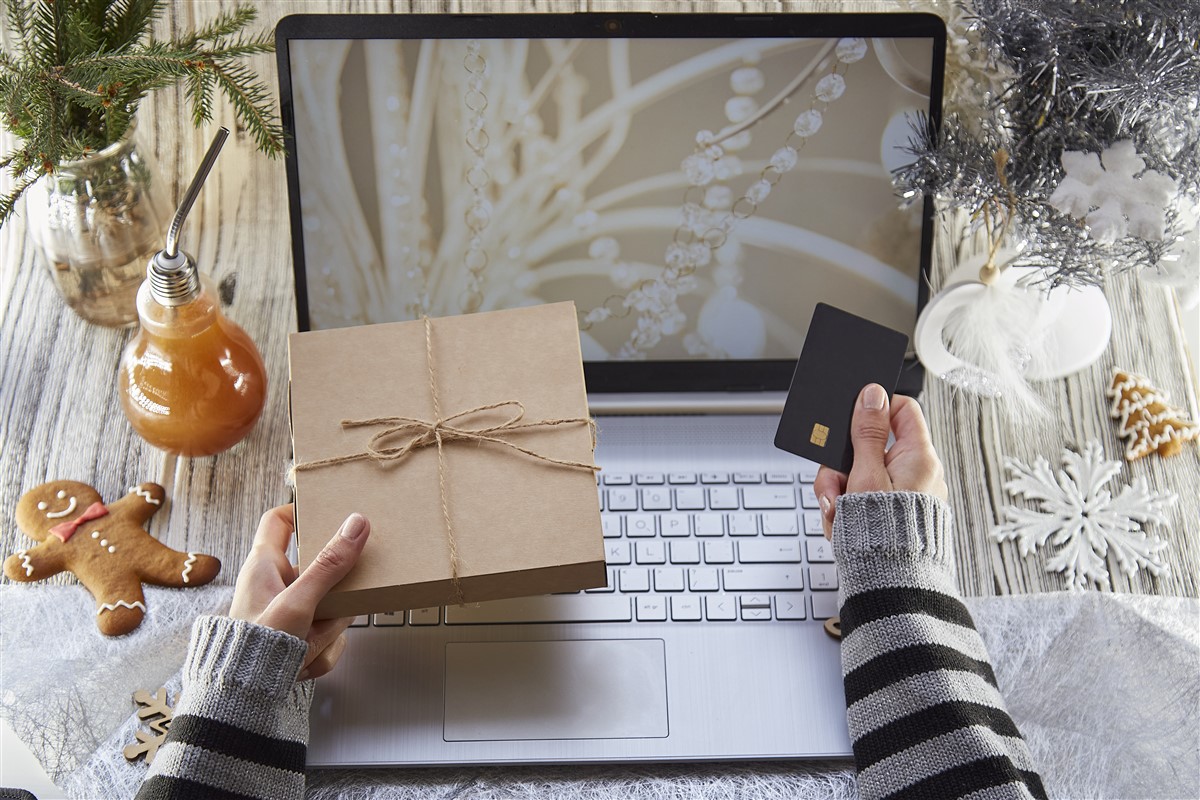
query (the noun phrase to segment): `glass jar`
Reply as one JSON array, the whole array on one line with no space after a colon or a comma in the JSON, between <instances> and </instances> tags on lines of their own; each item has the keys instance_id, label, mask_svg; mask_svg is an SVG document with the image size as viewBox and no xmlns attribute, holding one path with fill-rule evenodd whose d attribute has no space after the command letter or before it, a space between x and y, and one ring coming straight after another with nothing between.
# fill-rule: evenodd
<instances>
[{"instance_id":1,"label":"glass jar","mask_svg":"<svg viewBox=\"0 0 1200 800\"><path fill-rule=\"evenodd\" d=\"M160 249L169 214L158 187L159 176L135 142L135 128L133 124L119 141L84 159L59 164L53 174L42 176L29 190L26 203L27 225L31 238L43 256L52 279L67 305L86 321L109 327L127 326L137 321L136 294L145 276L146 262Z\"/></svg>"}]
</instances>

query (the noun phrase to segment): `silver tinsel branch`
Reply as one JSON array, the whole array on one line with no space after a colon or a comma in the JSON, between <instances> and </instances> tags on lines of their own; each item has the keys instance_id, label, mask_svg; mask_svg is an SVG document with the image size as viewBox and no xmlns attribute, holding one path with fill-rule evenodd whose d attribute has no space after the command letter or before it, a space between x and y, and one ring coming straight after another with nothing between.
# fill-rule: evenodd
<instances>
[{"instance_id":1,"label":"silver tinsel branch","mask_svg":"<svg viewBox=\"0 0 1200 800\"><path fill-rule=\"evenodd\" d=\"M1107 269L1153 268L1197 222L1184 210L1200 201L1200 4L1193 0L1108 0L1101 2L1066 0L973 0L962 15L994 58L1012 72L1002 88L986 99L984 119L967 122L951 113L938 128L926 117L913 118L909 149L916 160L894 175L899 193L907 199L931 193L949 208L967 208L978 224L988 223L990 237L1003 233L1027 242L1018 266L1038 267L1046 284L1078 286L1098 283ZM1165 213L1165 231L1161 240L1128 234L1103 242L1089 234L1088 225L1050 205L1049 199L1064 177L1063 151L1100 153L1122 139L1131 142L1147 168L1173 179L1179 191Z\"/></svg>"}]
</instances>

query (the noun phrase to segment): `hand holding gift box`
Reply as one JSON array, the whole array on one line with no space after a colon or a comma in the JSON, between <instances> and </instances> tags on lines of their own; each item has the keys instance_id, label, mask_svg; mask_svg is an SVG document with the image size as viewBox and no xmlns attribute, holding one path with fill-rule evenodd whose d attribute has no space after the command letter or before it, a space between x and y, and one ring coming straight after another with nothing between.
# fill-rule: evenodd
<instances>
[{"instance_id":1,"label":"hand holding gift box","mask_svg":"<svg viewBox=\"0 0 1200 800\"><path fill-rule=\"evenodd\" d=\"M320 616L342 616L574 590L604 585L606 578L593 457L595 428L588 415L574 304L560 303L513 310L295 334L290 339L292 433L296 463L296 513L301 568L307 566L324 544L320 532L333 529L352 511L371 519L373 534L357 566L317 609Z\"/></svg>"}]
</instances>

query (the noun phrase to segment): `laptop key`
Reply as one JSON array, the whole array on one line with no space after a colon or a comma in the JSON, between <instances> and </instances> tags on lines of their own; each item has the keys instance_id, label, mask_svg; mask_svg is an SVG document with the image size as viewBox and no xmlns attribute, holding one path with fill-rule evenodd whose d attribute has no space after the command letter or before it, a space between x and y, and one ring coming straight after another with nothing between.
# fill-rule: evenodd
<instances>
[{"instance_id":1,"label":"laptop key","mask_svg":"<svg viewBox=\"0 0 1200 800\"><path fill-rule=\"evenodd\" d=\"M749 594L740 596L739 603L742 608L753 607L765 608L770 606L771 600L770 595L764 594Z\"/></svg>"},{"instance_id":2,"label":"laptop key","mask_svg":"<svg viewBox=\"0 0 1200 800\"><path fill-rule=\"evenodd\" d=\"M637 490L631 487L629 488L614 488L608 490L607 507L609 511L636 511L638 507L637 500Z\"/></svg>"},{"instance_id":3,"label":"laptop key","mask_svg":"<svg viewBox=\"0 0 1200 800\"><path fill-rule=\"evenodd\" d=\"M671 484L695 484L697 481L697 477L695 473L668 473L668 482Z\"/></svg>"},{"instance_id":4,"label":"laptop key","mask_svg":"<svg viewBox=\"0 0 1200 800\"><path fill-rule=\"evenodd\" d=\"M664 487L641 488L641 493L642 509L646 511L656 511L671 510L671 489Z\"/></svg>"},{"instance_id":5,"label":"laptop key","mask_svg":"<svg viewBox=\"0 0 1200 800\"><path fill-rule=\"evenodd\" d=\"M637 610L637 620L643 622L666 621L667 615L667 604L668 598L651 595L634 598Z\"/></svg>"},{"instance_id":6,"label":"laptop key","mask_svg":"<svg viewBox=\"0 0 1200 800\"><path fill-rule=\"evenodd\" d=\"M370 615L359 615L354 618L348 627L367 627L370 623Z\"/></svg>"},{"instance_id":7,"label":"laptop key","mask_svg":"<svg viewBox=\"0 0 1200 800\"><path fill-rule=\"evenodd\" d=\"M802 560L798 541L788 540L747 540L738 543L738 560L742 563L798 563Z\"/></svg>"},{"instance_id":8,"label":"laptop key","mask_svg":"<svg viewBox=\"0 0 1200 800\"><path fill-rule=\"evenodd\" d=\"M813 619L828 619L838 614L837 599L836 593L825 592L811 594L813 613Z\"/></svg>"},{"instance_id":9,"label":"laptop key","mask_svg":"<svg viewBox=\"0 0 1200 800\"><path fill-rule=\"evenodd\" d=\"M771 618L771 611L769 607L761 608L749 608L743 607L741 610L741 618L746 621L769 621Z\"/></svg>"},{"instance_id":10,"label":"laptop key","mask_svg":"<svg viewBox=\"0 0 1200 800\"><path fill-rule=\"evenodd\" d=\"M810 579L810 585L813 590L834 590L838 588L838 580L836 570L833 565L822 565L809 567Z\"/></svg>"},{"instance_id":11,"label":"laptop key","mask_svg":"<svg viewBox=\"0 0 1200 800\"><path fill-rule=\"evenodd\" d=\"M425 607L427 608L414 609L409 611L409 625L414 626L427 626L439 624L441 617L441 607Z\"/></svg>"},{"instance_id":12,"label":"laptop key","mask_svg":"<svg viewBox=\"0 0 1200 800\"><path fill-rule=\"evenodd\" d=\"M801 493L801 502L804 509L815 509L819 508L819 503L812 485L801 485L800 489Z\"/></svg>"},{"instance_id":13,"label":"laptop key","mask_svg":"<svg viewBox=\"0 0 1200 800\"><path fill-rule=\"evenodd\" d=\"M705 557L706 563L713 564L732 564L734 561L733 542L726 540L712 540L704 543Z\"/></svg>"},{"instance_id":14,"label":"laptop key","mask_svg":"<svg viewBox=\"0 0 1200 800\"><path fill-rule=\"evenodd\" d=\"M726 595L713 595L704 597L706 618L711 621L731 621L736 620L736 605L734 597Z\"/></svg>"},{"instance_id":15,"label":"laptop key","mask_svg":"<svg viewBox=\"0 0 1200 800\"><path fill-rule=\"evenodd\" d=\"M705 499L705 490L698 487L686 487L675 489L675 507L679 510L702 510L706 508Z\"/></svg>"},{"instance_id":16,"label":"laptop key","mask_svg":"<svg viewBox=\"0 0 1200 800\"><path fill-rule=\"evenodd\" d=\"M726 519L729 536L754 536L758 534L757 525L757 515L753 513L740 512L726 514Z\"/></svg>"},{"instance_id":17,"label":"laptop key","mask_svg":"<svg viewBox=\"0 0 1200 800\"><path fill-rule=\"evenodd\" d=\"M657 532L656 517L650 514L628 514L625 520L625 529L627 538L651 538L656 536Z\"/></svg>"},{"instance_id":18,"label":"laptop key","mask_svg":"<svg viewBox=\"0 0 1200 800\"><path fill-rule=\"evenodd\" d=\"M697 540L689 540L670 541L670 562L674 564L696 564L700 563L700 544Z\"/></svg>"},{"instance_id":19,"label":"laptop key","mask_svg":"<svg viewBox=\"0 0 1200 800\"><path fill-rule=\"evenodd\" d=\"M638 473L635 477L636 483L643 485L660 485L664 483L664 475L661 473Z\"/></svg>"},{"instance_id":20,"label":"laptop key","mask_svg":"<svg viewBox=\"0 0 1200 800\"><path fill-rule=\"evenodd\" d=\"M654 576L654 587L656 592L682 592L684 589L684 574L682 569L666 567L653 570Z\"/></svg>"},{"instance_id":21,"label":"laptop key","mask_svg":"<svg viewBox=\"0 0 1200 800\"><path fill-rule=\"evenodd\" d=\"M823 536L824 534L822 519L821 515L819 511L803 511L803 528L806 536Z\"/></svg>"},{"instance_id":22,"label":"laptop key","mask_svg":"<svg viewBox=\"0 0 1200 800\"><path fill-rule=\"evenodd\" d=\"M637 568L620 569L619 576L619 587L621 592L646 592L650 590L648 569Z\"/></svg>"},{"instance_id":23,"label":"laptop key","mask_svg":"<svg viewBox=\"0 0 1200 800\"><path fill-rule=\"evenodd\" d=\"M762 473L744 472L735 472L733 475L733 482L736 484L756 484L762 482Z\"/></svg>"},{"instance_id":24,"label":"laptop key","mask_svg":"<svg viewBox=\"0 0 1200 800\"><path fill-rule=\"evenodd\" d=\"M799 532L798 519L796 513L782 512L764 512L760 515L763 534L767 536L796 536Z\"/></svg>"},{"instance_id":25,"label":"laptop key","mask_svg":"<svg viewBox=\"0 0 1200 800\"><path fill-rule=\"evenodd\" d=\"M795 591L803 590L803 577L799 566L754 566L752 567L731 567L723 569L724 585L725 591L768 591L772 590Z\"/></svg>"},{"instance_id":26,"label":"laptop key","mask_svg":"<svg viewBox=\"0 0 1200 800\"><path fill-rule=\"evenodd\" d=\"M770 484L792 484L794 479L791 473L785 472L768 472L766 475L766 482Z\"/></svg>"},{"instance_id":27,"label":"laptop key","mask_svg":"<svg viewBox=\"0 0 1200 800\"><path fill-rule=\"evenodd\" d=\"M806 483L812 483L816 478L819 468L818 464L811 462L807 462L800 467L798 472L798 476L801 482Z\"/></svg>"},{"instance_id":28,"label":"laptop key","mask_svg":"<svg viewBox=\"0 0 1200 800\"><path fill-rule=\"evenodd\" d=\"M396 611L394 612L384 612L373 614L373 625L380 627L389 627L402 626L404 623L405 611Z\"/></svg>"},{"instance_id":29,"label":"laptop key","mask_svg":"<svg viewBox=\"0 0 1200 800\"><path fill-rule=\"evenodd\" d=\"M791 486L769 485L767 486L751 486L742 488L744 507L748 509L762 510L767 509L792 509L796 508L795 494Z\"/></svg>"},{"instance_id":30,"label":"laptop key","mask_svg":"<svg viewBox=\"0 0 1200 800\"><path fill-rule=\"evenodd\" d=\"M605 539L621 537L622 519L620 516L610 515L602 515L602 534Z\"/></svg>"},{"instance_id":31,"label":"laptop key","mask_svg":"<svg viewBox=\"0 0 1200 800\"><path fill-rule=\"evenodd\" d=\"M605 543L605 554L606 562L610 565L627 565L631 563L631 558L630 543L623 541L611 541Z\"/></svg>"},{"instance_id":32,"label":"laptop key","mask_svg":"<svg viewBox=\"0 0 1200 800\"><path fill-rule=\"evenodd\" d=\"M664 537L687 537L690 533L690 529L689 518L687 514L677 513L661 514L659 518L660 535Z\"/></svg>"},{"instance_id":33,"label":"laptop key","mask_svg":"<svg viewBox=\"0 0 1200 800\"><path fill-rule=\"evenodd\" d=\"M719 584L718 571L713 568L692 568L688 570L689 589L693 592L714 592L719 590Z\"/></svg>"},{"instance_id":34,"label":"laptop key","mask_svg":"<svg viewBox=\"0 0 1200 800\"><path fill-rule=\"evenodd\" d=\"M702 598L690 596L672 596L670 599L671 617L673 621L698 621L702 619Z\"/></svg>"},{"instance_id":35,"label":"laptop key","mask_svg":"<svg viewBox=\"0 0 1200 800\"><path fill-rule=\"evenodd\" d=\"M693 514L694 529L696 537L720 537L724 535L724 527L722 515L713 513Z\"/></svg>"},{"instance_id":36,"label":"laptop key","mask_svg":"<svg viewBox=\"0 0 1200 800\"><path fill-rule=\"evenodd\" d=\"M805 541L807 560L811 563L834 563L834 556L831 542L823 538L811 538Z\"/></svg>"},{"instance_id":37,"label":"laptop key","mask_svg":"<svg viewBox=\"0 0 1200 800\"><path fill-rule=\"evenodd\" d=\"M657 540L651 541L640 541L635 543L635 559L638 564L664 564L666 560L666 552L665 543Z\"/></svg>"},{"instance_id":38,"label":"laptop key","mask_svg":"<svg viewBox=\"0 0 1200 800\"><path fill-rule=\"evenodd\" d=\"M701 483L708 484L721 484L728 483L729 479L729 475L726 473L714 472L701 472L700 477Z\"/></svg>"},{"instance_id":39,"label":"laptop key","mask_svg":"<svg viewBox=\"0 0 1200 800\"><path fill-rule=\"evenodd\" d=\"M606 485L630 485L632 482L632 476L628 473L606 473L602 473L603 481Z\"/></svg>"},{"instance_id":40,"label":"laptop key","mask_svg":"<svg viewBox=\"0 0 1200 800\"><path fill-rule=\"evenodd\" d=\"M593 595L583 594L568 596L539 596L490 601L446 608L447 624L453 625L468 624L543 623L625 622L632 621L630 598L617 595Z\"/></svg>"},{"instance_id":41,"label":"laptop key","mask_svg":"<svg viewBox=\"0 0 1200 800\"><path fill-rule=\"evenodd\" d=\"M712 487L708 489L709 508L713 510L735 510L740 508L738 495L739 491L737 487Z\"/></svg>"},{"instance_id":42,"label":"laptop key","mask_svg":"<svg viewBox=\"0 0 1200 800\"><path fill-rule=\"evenodd\" d=\"M802 620L807 618L805 595L800 593L780 593L775 596L775 606L776 618L780 620Z\"/></svg>"}]
</instances>

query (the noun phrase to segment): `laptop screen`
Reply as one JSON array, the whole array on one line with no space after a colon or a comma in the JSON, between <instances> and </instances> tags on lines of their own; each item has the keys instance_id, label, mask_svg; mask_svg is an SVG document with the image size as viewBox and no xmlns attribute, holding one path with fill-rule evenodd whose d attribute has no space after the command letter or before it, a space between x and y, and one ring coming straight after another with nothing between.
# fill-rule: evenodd
<instances>
[{"instance_id":1,"label":"laptop screen","mask_svg":"<svg viewBox=\"0 0 1200 800\"><path fill-rule=\"evenodd\" d=\"M932 237L928 203L901 208L888 172L904 162L912 114L939 115L944 28L938 18L925 15L521 15L483 17L409 16L298 16L281 21L278 38L284 122L294 141L287 157L300 329L319 329L573 300L577 309L589 391L785 389L815 303L826 302L910 334L922 299Z\"/></svg>"}]
</instances>

